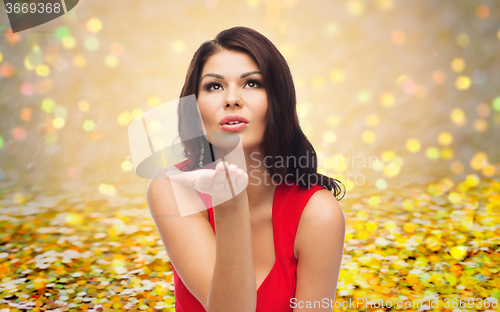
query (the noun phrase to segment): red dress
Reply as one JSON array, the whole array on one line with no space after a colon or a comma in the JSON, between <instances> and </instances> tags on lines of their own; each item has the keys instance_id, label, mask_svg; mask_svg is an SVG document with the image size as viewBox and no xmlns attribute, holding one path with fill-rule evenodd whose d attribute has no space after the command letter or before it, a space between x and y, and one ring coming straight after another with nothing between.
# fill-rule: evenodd
<instances>
[{"instance_id":1,"label":"red dress","mask_svg":"<svg viewBox=\"0 0 500 312\"><path fill-rule=\"evenodd\" d=\"M257 290L257 307L256 312L288 312L292 311L290 299L295 297L296 281L296 273L298 262L294 255L294 242L301 214L310 197L317 191L325 187L314 185L309 189L296 184L290 185L283 183L276 186L272 207L272 216L275 256L276 260L272 269ZM190 292L183 283L172 264L174 279L175 306L176 312L206 312L202 305ZM211 198L208 194L198 193L207 207L211 207ZM213 208L208 209L210 223L215 233Z\"/></svg>"}]
</instances>

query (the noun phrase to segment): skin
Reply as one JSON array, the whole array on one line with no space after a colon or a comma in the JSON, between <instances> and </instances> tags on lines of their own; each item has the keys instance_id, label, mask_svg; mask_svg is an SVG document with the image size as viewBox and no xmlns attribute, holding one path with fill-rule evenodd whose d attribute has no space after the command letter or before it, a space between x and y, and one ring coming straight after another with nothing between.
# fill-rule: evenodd
<instances>
[{"instance_id":1,"label":"skin","mask_svg":"<svg viewBox=\"0 0 500 312\"><path fill-rule=\"evenodd\" d=\"M258 162L251 163L250 153L257 152L262 156L262 144L268 106L265 84L261 75L255 73L242 79L241 74L258 71L258 67L248 55L231 51L221 51L210 57L203 68L198 95L198 104L207 132L221 131L220 120L227 114L240 114L250 121L244 130L237 132L242 141L248 168L253 168L250 176L233 164L227 164L229 176L234 176L235 186L246 188L235 197L213 208L217 236L211 228L204 205L195 190L202 190L215 198L227 190L226 173L220 163L214 171L206 169L174 176L167 175L170 179L152 179L147 189L147 200L154 220L168 254L179 275L192 294L197 298L207 311L256 311L256 292L273 266L275 261L271 214L275 185L252 183L252 178L263 180L266 169L263 165L254 169ZM298 301L320 301L324 298L334 299L342 256L345 228L344 216L339 204L328 190L321 190L314 193L304 208L297 231L294 254L298 260L296 297ZM183 203L200 211L180 219L173 190L189 202ZM331 308L297 308L292 311L331 311ZM259 79L263 84L259 86L252 79ZM215 83L209 88L205 88L207 83Z\"/></svg>"}]
</instances>

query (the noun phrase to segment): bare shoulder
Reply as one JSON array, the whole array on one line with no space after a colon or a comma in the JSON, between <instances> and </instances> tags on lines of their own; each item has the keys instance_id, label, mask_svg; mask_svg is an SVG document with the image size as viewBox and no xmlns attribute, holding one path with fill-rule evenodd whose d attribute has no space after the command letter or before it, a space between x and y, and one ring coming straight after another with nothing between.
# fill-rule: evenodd
<instances>
[{"instance_id":1,"label":"bare shoulder","mask_svg":"<svg viewBox=\"0 0 500 312\"><path fill-rule=\"evenodd\" d=\"M321 225L328 226L338 226L345 223L344 215L339 203L332 193L326 189L322 189L317 191L311 196L302 213L301 220L307 226Z\"/></svg>"},{"instance_id":2,"label":"bare shoulder","mask_svg":"<svg viewBox=\"0 0 500 312\"><path fill-rule=\"evenodd\" d=\"M343 237L339 237L345 235L345 219L344 214L339 203L333 194L326 189L322 189L315 192L310 198L303 210L298 226L294 249L296 257L300 256L301 247L309 244L313 241L321 241L325 242L325 240L338 241L340 238L343 242Z\"/></svg>"},{"instance_id":3,"label":"bare shoulder","mask_svg":"<svg viewBox=\"0 0 500 312\"><path fill-rule=\"evenodd\" d=\"M172 186L170 181L163 176L164 172L160 171L152 178L148 184L146 195L149 208L153 211L161 207L162 211L163 210L170 207L171 213L174 209L174 208L171 202L175 202L175 198L173 195L173 191Z\"/></svg>"}]
</instances>

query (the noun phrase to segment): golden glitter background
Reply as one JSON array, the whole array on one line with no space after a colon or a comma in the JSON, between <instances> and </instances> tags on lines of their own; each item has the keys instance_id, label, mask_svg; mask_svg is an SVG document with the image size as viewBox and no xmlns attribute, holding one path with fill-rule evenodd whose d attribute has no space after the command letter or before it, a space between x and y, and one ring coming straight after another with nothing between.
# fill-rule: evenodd
<instances>
[{"instance_id":1,"label":"golden glitter background","mask_svg":"<svg viewBox=\"0 0 500 312\"><path fill-rule=\"evenodd\" d=\"M191 57L203 41L213 39L221 30L240 25L254 28L270 39L285 57L294 77L301 126L317 150L320 171L343 181L348 194L340 202L346 216L347 230L344 256L336 300L340 303L358 299L413 303L439 298L439 307L430 310L453 311L498 310L500 280L498 273L500 234L500 2L493 0L427 1L366 0L330 1L283 0L129 1L80 0L77 6L62 17L29 30L12 34L5 10L0 15L0 312L13 311L79 310L110 311L126 309L174 311L173 281L169 260L149 214L144 195L148 181L135 175L129 149L127 126L136 117L150 109L179 97ZM366 308L361 306L333 310L356 311ZM383 311L395 308L373 307L366 310Z\"/></svg>"}]
</instances>

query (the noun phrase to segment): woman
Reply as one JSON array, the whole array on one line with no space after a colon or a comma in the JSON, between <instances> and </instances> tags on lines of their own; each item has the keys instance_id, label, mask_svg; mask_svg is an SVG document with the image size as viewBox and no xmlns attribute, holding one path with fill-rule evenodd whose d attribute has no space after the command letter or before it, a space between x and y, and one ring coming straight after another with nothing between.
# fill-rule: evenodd
<instances>
[{"instance_id":1,"label":"woman","mask_svg":"<svg viewBox=\"0 0 500 312\"><path fill-rule=\"evenodd\" d=\"M300 128L296 111L295 91L290 71L284 58L268 39L256 31L246 27L235 27L223 31L213 40L204 42L195 53L189 68L181 97L196 94L198 106L179 103L179 132L188 160L176 167L187 172L173 176L167 172L167 179L152 179L148 187L147 199L155 223L169 256L173 268L177 312L220 311L332 311L342 256L345 230L344 215L336 199L341 189L334 179L318 174L314 150ZM218 148L210 137L210 133L237 133L243 146L246 168L240 168L233 163L219 161L215 169L207 169L211 152ZM199 212L179 218L179 208L174 195L174 184L182 185L183 197ZM199 136L200 128L186 126L185 120L197 119L198 108L208 136ZM223 199L223 194L238 189L237 195L227 200ZM218 203L211 208L211 199Z\"/></svg>"}]
</instances>

